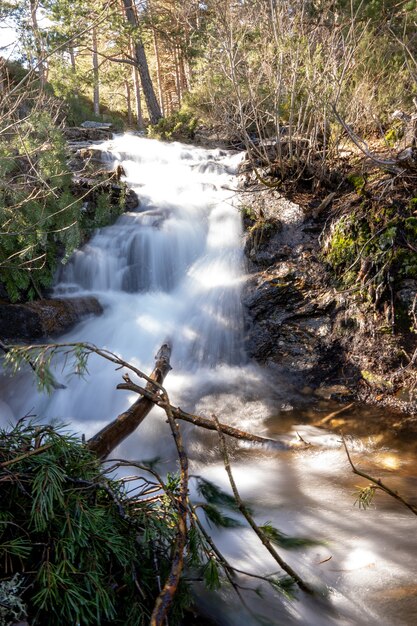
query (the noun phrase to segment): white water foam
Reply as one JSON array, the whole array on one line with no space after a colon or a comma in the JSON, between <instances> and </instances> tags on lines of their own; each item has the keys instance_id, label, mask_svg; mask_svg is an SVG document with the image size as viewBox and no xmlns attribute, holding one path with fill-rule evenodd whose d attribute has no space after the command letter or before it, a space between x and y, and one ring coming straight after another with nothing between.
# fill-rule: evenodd
<instances>
[{"instance_id":1,"label":"white water foam","mask_svg":"<svg viewBox=\"0 0 417 626\"><path fill-rule=\"evenodd\" d=\"M94 293L104 306L103 315L85 320L60 341L87 341L112 350L144 371L152 371L155 352L168 339L172 344L172 371L165 381L172 400L188 410L215 411L221 419L261 434L266 430L263 420L271 414L271 386L260 369L248 364L243 349L244 329L241 296L244 273L241 222L233 194L234 174L242 155L123 135L98 147L109 161L122 164L128 181L142 199L138 210L124 215L112 226L100 229L86 246L78 251L60 274L56 295ZM264 616L264 624L319 626L342 624L409 624L411 604L405 613L396 612L395 623L383 599L385 590L410 582L415 557L409 546L414 521L385 504L379 512L354 509L351 494L355 480L351 480L347 463L336 437L314 429L299 431L317 444L312 450L297 452L258 450L232 441L233 470L243 497L253 506L258 523L271 521L284 532L317 538L328 542L296 553L283 551L284 557L303 576L329 595L325 601L303 596L293 603L263 589L264 598L248 591L243 592L253 612ZM114 390L122 375L109 363L92 356L87 379L67 380L67 389L55 391L51 397L22 394L22 384L17 384L6 398L17 418L31 410L49 419L63 418L74 431L92 435L136 399L134 394ZM156 409L114 455L137 460L161 457L162 471L176 469L171 435L161 411ZM209 530L226 556L240 569L264 574L278 569L255 535L245 526L237 530ZM182 425L194 473L201 473L230 491L217 448L216 435ZM242 607L233 592L226 588L215 597L198 588L199 601L220 625L231 626L256 626L258 618ZM258 582L244 578L242 585L256 587Z\"/></svg>"}]
</instances>

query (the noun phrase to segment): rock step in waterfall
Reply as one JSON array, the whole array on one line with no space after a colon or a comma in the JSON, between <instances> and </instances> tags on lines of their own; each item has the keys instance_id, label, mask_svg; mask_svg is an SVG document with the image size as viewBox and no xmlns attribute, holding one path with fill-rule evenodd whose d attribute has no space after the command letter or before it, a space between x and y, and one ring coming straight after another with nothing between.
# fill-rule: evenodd
<instances>
[{"instance_id":1,"label":"rock step in waterfall","mask_svg":"<svg viewBox=\"0 0 417 626\"><path fill-rule=\"evenodd\" d=\"M82 291L112 293L113 305L117 306L116 292L132 293L132 313L140 311L140 294L161 294L160 307L171 306L172 320L171 327L175 327L175 336L171 339L181 361L192 368L199 364L238 363L243 360L242 339L243 333L241 299L241 287L243 276L243 260L240 215L233 201L233 193L226 189L242 155L231 155L219 150L209 151L177 144L164 144L148 139L125 136L99 145L101 157L123 168L127 181L142 199L139 210L122 215L113 226L101 229L84 248L76 252L60 274L56 294L75 293ZM153 311L154 320L158 318L158 311Z\"/></svg>"}]
</instances>

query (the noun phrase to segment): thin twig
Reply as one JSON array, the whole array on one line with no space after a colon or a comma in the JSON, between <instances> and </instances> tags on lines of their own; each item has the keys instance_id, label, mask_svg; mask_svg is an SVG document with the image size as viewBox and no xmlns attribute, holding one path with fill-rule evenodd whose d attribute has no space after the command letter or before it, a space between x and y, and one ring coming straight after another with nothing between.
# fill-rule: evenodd
<instances>
[{"instance_id":1,"label":"thin twig","mask_svg":"<svg viewBox=\"0 0 417 626\"><path fill-rule=\"evenodd\" d=\"M368 474L362 471L357 469L352 460L344 437L342 435L342 440L347 456L348 460L353 472L354 473L368 480L375 485L380 489L398 501L406 507L415 515L417 515L417 508L408 502L397 493L384 484L380 479L376 479Z\"/></svg>"},{"instance_id":2,"label":"thin twig","mask_svg":"<svg viewBox=\"0 0 417 626\"><path fill-rule=\"evenodd\" d=\"M268 551L281 568L293 579L300 589L307 593L312 594L314 593L313 589L294 571L290 565L285 562L275 549L266 535L255 522L247 507L242 500L233 477L226 443L224 435L220 427L217 417L213 414L213 419L216 425L218 433L221 451L223 456L224 464L234 496L240 511Z\"/></svg>"}]
</instances>

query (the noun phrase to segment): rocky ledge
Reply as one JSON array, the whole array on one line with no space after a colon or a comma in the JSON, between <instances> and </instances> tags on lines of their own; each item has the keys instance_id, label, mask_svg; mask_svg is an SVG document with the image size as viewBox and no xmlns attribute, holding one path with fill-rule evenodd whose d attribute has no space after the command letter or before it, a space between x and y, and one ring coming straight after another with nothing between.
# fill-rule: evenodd
<instances>
[{"instance_id":1,"label":"rocky ledge","mask_svg":"<svg viewBox=\"0 0 417 626\"><path fill-rule=\"evenodd\" d=\"M246 252L249 274L244 296L247 348L249 355L257 361L292 377L300 390L305 389L320 398L345 400L352 399L381 404L411 414L417 412L417 402L413 390L415 375L410 358L416 348L416 338L402 333L387 332L387 320L384 311L378 311L355 290L340 291L322 255L320 236L324 227L323 217L286 199L277 191L254 184L240 196L246 235ZM417 281L404 281L396 295L405 304L414 297L417 290Z\"/></svg>"},{"instance_id":2,"label":"rocky ledge","mask_svg":"<svg viewBox=\"0 0 417 626\"><path fill-rule=\"evenodd\" d=\"M23 304L16 304L0 303L0 337L7 342L35 341L58 335L66 331L76 324L87 315L100 315L103 311L102 307L96 298L90 296L86 297L77 297L61 299L45 299Z\"/></svg>"}]
</instances>

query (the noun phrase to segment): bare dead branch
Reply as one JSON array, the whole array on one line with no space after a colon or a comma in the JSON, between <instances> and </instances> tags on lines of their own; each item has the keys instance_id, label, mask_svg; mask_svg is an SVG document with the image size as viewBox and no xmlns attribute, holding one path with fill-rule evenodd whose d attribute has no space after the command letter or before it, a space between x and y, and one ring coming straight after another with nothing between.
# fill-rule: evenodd
<instances>
[{"instance_id":1,"label":"bare dead branch","mask_svg":"<svg viewBox=\"0 0 417 626\"><path fill-rule=\"evenodd\" d=\"M219 437L220 447L223 457L224 465L227 473L234 497L240 511L262 543L281 568L292 578L302 591L309 594L314 594L313 590L293 569L290 565L285 562L275 549L266 535L256 523L248 509L245 505L241 498L232 473L227 447L224 435L220 427L217 417L213 414L213 419L216 425Z\"/></svg>"},{"instance_id":2,"label":"bare dead branch","mask_svg":"<svg viewBox=\"0 0 417 626\"><path fill-rule=\"evenodd\" d=\"M353 462L348 449L345 438L342 435L342 440L345 451L350 465L352 469L353 473L364 478L369 481L379 489L383 491L398 501L407 508L415 515L417 515L417 507L411 504L407 501L395 491L390 488L384 483L379 479L377 479L362 471L356 468Z\"/></svg>"}]
</instances>

